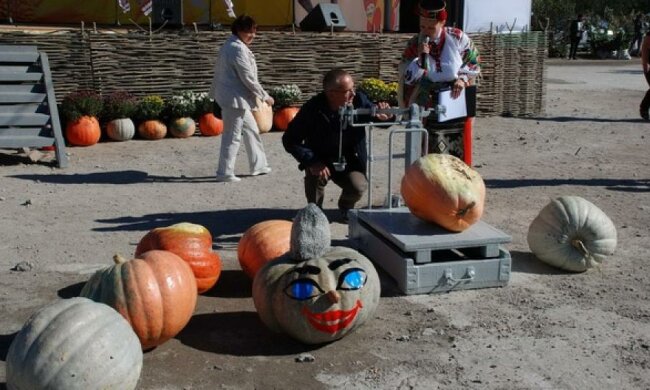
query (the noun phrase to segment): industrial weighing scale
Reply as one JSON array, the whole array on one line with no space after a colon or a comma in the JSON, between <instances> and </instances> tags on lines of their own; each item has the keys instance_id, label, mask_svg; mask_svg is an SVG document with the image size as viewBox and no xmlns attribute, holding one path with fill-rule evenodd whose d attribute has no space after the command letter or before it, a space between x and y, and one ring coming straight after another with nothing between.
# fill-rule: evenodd
<instances>
[{"instance_id":1,"label":"industrial weighing scale","mask_svg":"<svg viewBox=\"0 0 650 390\"><path fill-rule=\"evenodd\" d=\"M512 237L481 220L461 233L452 232L415 216L401 204L401 199L391 192L392 185L391 180L393 151L392 138L395 133L406 133L405 166L409 166L421 155L426 154L428 131L423 127L421 119L433 112L444 112L444 107L440 106L426 110L414 104L406 109L355 109L351 106L340 107L341 130L349 126L366 126L368 134L368 208L351 210L348 215L349 237L353 245L393 278L401 292L408 295L443 292L455 290L505 286L510 278L511 262L510 253L502 246L512 241ZM375 159L373 152L372 127L380 127L398 125L390 130L388 161L388 191L385 208L371 209L372 164ZM356 115L374 115L384 113L396 116L397 121L388 123L384 122L355 123ZM343 170L345 163L341 158L335 168Z\"/></svg>"}]
</instances>

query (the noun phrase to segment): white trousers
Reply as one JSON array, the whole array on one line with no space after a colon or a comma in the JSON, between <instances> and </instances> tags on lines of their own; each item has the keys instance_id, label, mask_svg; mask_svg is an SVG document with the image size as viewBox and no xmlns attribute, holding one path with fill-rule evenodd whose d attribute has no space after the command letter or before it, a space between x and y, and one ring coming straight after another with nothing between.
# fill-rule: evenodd
<instances>
[{"instance_id":1,"label":"white trousers","mask_svg":"<svg viewBox=\"0 0 650 390\"><path fill-rule=\"evenodd\" d=\"M224 125L224 131L222 135L218 167L216 172L217 176L233 176L237 154L243 137L244 145L246 149L251 173L258 171L268 166L266 157L257 124L250 110L231 108L222 108L222 117Z\"/></svg>"}]
</instances>

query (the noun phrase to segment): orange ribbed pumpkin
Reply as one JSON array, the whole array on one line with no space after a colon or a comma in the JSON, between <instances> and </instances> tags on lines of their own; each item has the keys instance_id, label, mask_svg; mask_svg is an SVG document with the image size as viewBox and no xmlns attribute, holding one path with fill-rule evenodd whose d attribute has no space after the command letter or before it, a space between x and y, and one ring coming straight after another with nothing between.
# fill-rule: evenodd
<instances>
[{"instance_id":1,"label":"orange ribbed pumpkin","mask_svg":"<svg viewBox=\"0 0 650 390\"><path fill-rule=\"evenodd\" d=\"M480 175L457 157L445 154L429 154L420 158L407 168L401 182L401 194L411 213L424 220L435 223L451 231L458 232L463 231L479 220L483 213L485 198L485 185Z\"/></svg>"},{"instance_id":2,"label":"orange ribbed pumpkin","mask_svg":"<svg viewBox=\"0 0 650 390\"><path fill-rule=\"evenodd\" d=\"M222 266L220 256L212 250L212 237L208 229L201 225L184 222L165 227L156 228L148 232L138 243L135 253L136 258L142 253L155 249L170 251L181 257L191 268L196 280L198 294L205 292L215 285L219 278Z\"/></svg>"},{"instance_id":3,"label":"orange ribbed pumpkin","mask_svg":"<svg viewBox=\"0 0 650 390\"><path fill-rule=\"evenodd\" d=\"M289 251L291 231L292 222L283 220L268 220L254 225L245 232L238 243L238 259L241 267L246 275L253 279L258 270L268 262L284 254Z\"/></svg>"},{"instance_id":4,"label":"orange ribbed pumpkin","mask_svg":"<svg viewBox=\"0 0 650 390\"><path fill-rule=\"evenodd\" d=\"M147 350L163 343L178 334L189 321L195 309L197 300L196 282L189 265L178 256L168 251L152 250L141 254L138 258L128 260L118 255L114 257L115 264L94 274L82 289L80 296L104 303L114 308L129 322L140 340L143 349Z\"/></svg>"},{"instance_id":5,"label":"orange ribbed pumpkin","mask_svg":"<svg viewBox=\"0 0 650 390\"><path fill-rule=\"evenodd\" d=\"M207 136L217 136L223 134L223 121L217 117L212 113L207 113L199 116L199 128L202 135Z\"/></svg>"},{"instance_id":6,"label":"orange ribbed pumpkin","mask_svg":"<svg viewBox=\"0 0 650 390\"><path fill-rule=\"evenodd\" d=\"M167 128L164 123L158 120L145 120L139 124L138 129L138 134L142 137L149 140L157 140L161 139L165 137L167 133Z\"/></svg>"},{"instance_id":7,"label":"orange ribbed pumpkin","mask_svg":"<svg viewBox=\"0 0 650 390\"><path fill-rule=\"evenodd\" d=\"M300 108L296 107L283 107L275 112L273 118L273 124L276 129L280 131L286 131L290 122L291 122L298 112Z\"/></svg>"},{"instance_id":8,"label":"orange ribbed pumpkin","mask_svg":"<svg viewBox=\"0 0 650 390\"><path fill-rule=\"evenodd\" d=\"M88 146L96 144L99 140L101 136L101 131L99 123L96 117L92 116L83 116L75 121L67 123L65 133L66 138L71 145L80 146Z\"/></svg>"}]
</instances>

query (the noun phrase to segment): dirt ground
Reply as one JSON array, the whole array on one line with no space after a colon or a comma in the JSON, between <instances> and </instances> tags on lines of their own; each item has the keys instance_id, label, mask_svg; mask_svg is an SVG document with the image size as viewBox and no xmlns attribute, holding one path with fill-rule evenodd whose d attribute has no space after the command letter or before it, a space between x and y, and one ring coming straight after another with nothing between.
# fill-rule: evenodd
<instances>
[{"instance_id":1,"label":"dirt ground","mask_svg":"<svg viewBox=\"0 0 650 390\"><path fill-rule=\"evenodd\" d=\"M402 296L389 276L382 272L382 296L375 317L355 332L334 343L309 347L267 330L258 318L251 297L251 283L240 269L235 252L240 235L253 224L268 219L291 219L304 204L302 177L293 159L282 149L279 132L263 136L273 173L259 177L248 177L243 148L238 158L237 171L244 179L238 183L216 183L213 177L220 138L167 139L159 141L104 142L88 148L69 148L70 167L62 170L42 162L34 163L14 151L0 150L0 388L4 388L7 347L30 314L53 300L73 296L94 271L111 263L114 252L132 255L138 240L150 229L183 221L203 224L213 233L215 250L222 256L225 271L215 289L200 297L193 319L176 338L145 354L139 389L272 389L289 388L336 389L650 389L650 167L650 124L639 120L638 105L646 87L637 61L550 61L547 69L546 115L535 118L476 118L473 163L489 187L483 220L511 235L512 278L506 287L426 295ZM618 251L598 269L576 275L558 271L534 259L525 240L529 223L550 199L562 195L579 195L598 205L614 222L618 232ZM381 204L386 192L386 161L377 163L373 183L373 204ZM346 245L347 225L331 222L334 243ZM325 206L333 217L339 191L333 184L328 190ZM387 150L386 132L378 131L375 144L379 153ZM305 352L315 359L311 362L298 362L296 358ZM22 272L14 269L20 262L29 263Z\"/></svg>"}]
</instances>

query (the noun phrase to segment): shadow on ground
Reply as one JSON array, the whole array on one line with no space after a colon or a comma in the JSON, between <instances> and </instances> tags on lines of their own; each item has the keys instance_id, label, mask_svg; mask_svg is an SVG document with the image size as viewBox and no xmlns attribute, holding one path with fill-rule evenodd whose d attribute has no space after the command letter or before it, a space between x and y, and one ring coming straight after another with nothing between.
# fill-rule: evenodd
<instances>
[{"instance_id":1,"label":"shadow on ground","mask_svg":"<svg viewBox=\"0 0 650 390\"><path fill-rule=\"evenodd\" d=\"M238 356L270 356L293 355L317 349L321 346L309 346L301 343L283 334L276 334L267 329L258 316L256 312L240 312L198 314L193 316L188 324L175 338L184 344L201 351Z\"/></svg>"},{"instance_id":2,"label":"shadow on ground","mask_svg":"<svg viewBox=\"0 0 650 390\"><path fill-rule=\"evenodd\" d=\"M543 262L530 252L512 251L510 253L512 261L511 268L513 272L542 275L559 275L574 274L571 272L562 270L551 266Z\"/></svg>"},{"instance_id":3,"label":"shadow on ground","mask_svg":"<svg viewBox=\"0 0 650 390\"><path fill-rule=\"evenodd\" d=\"M2 361L6 361L9 348L12 342L15 338L18 333L19 332L15 332L10 334L4 335L0 335L0 360Z\"/></svg>"},{"instance_id":4,"label":"shadow on ground","mask_svg":"<svg viewBox=\"0 0 650 390\"><path fill-rule=\"evenodd\" d=\"M212 233L214 241L218 243L237 243L241 234L256 223L273 219L292 220L298 211L294 209L289 209L249 208L250 209L227 210L221 210L205 212L177 213L160 213L144 215L139 217L127 216L96 220L105 226L93 230L107 232L122 231L148 231L154 228L185 222L195 223L205 227Z\"/></svg>"},{"instance_id":5,"label":"shadow on ground","mask_svg":"<svg viewBox=\"0 0 650 390\"><path fill-rule=\"evenodd\" d=\"M485 183L488 188L500 189L504 189L524 187L569 185L570 186L588 186L603 187L608 190L626 192L650 192L650 179L634 180L636 179L486 179Z\"/></svg>"}]
</instances>

